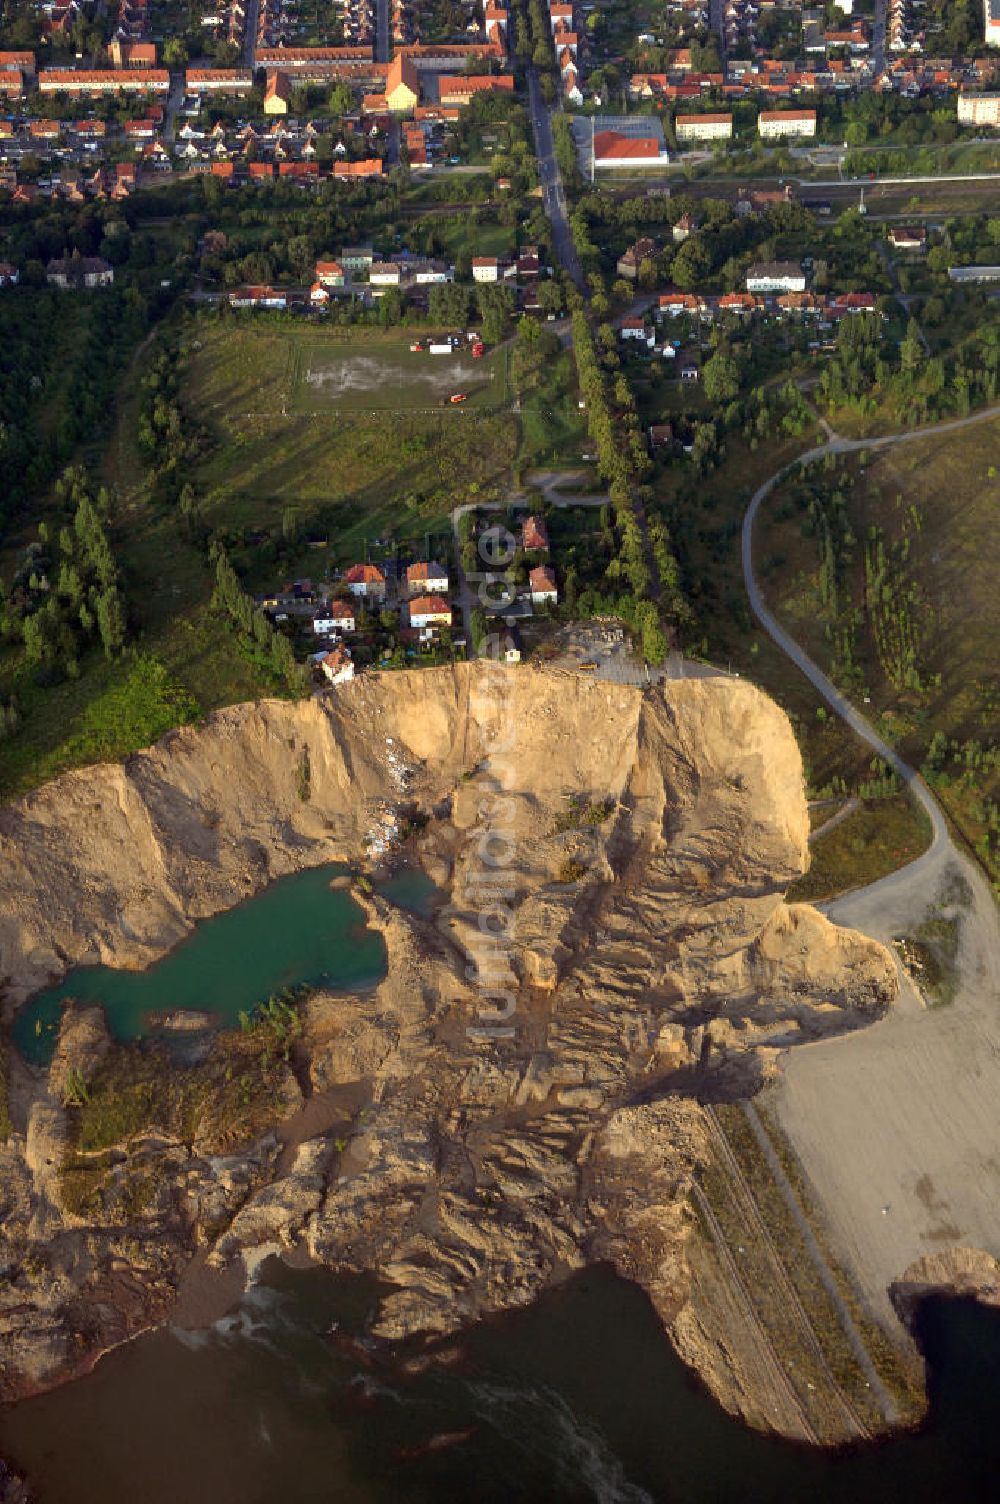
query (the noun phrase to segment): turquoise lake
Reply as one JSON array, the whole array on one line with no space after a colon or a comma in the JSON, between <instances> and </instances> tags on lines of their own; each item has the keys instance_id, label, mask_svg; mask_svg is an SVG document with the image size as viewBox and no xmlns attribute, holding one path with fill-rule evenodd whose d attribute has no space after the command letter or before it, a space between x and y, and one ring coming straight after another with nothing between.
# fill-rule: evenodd
<instances>
[{"instance_id":1,"label":"turquoise lake","mask_svg":"<svg viewBox=\"0 0 1000 1504\"><path fill-rule=\"evenodd\" d=\"M328 864L281 879L236 907L202 922L191 935L163 958L142 972L97 966L75 968L60 983L35 995L21 1010L13 1023L12 1038L20 1053L33 1064L45 1064L52 1054L63 1002L68 998L103 1004L112 1036L122 1043L148 1034L150 1013L206 1010L223 1027L237 1027L240 1011L249 1011L282 988L303 984L355 988L376 983L385 975L386 959L383 937L368 928L363 912L346 889L329 884L348 869Z\"/></svg>"}]
</instances>

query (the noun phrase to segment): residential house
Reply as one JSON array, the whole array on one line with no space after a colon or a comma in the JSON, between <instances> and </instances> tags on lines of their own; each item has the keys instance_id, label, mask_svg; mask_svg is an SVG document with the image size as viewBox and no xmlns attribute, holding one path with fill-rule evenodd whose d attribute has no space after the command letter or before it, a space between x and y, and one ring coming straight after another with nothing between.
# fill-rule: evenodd
<instances>
[{"instance_id":1,"label":"residential house","mask_svg":"<svg viewBox=\"0 0 1000 1504\"><path fill-rule=\"evenodd\" d=\"M320 667L325 677L331 685L335 685L348 682L354 678L355 668L350 652L344 645L339 644L320 659Z\"/></svg>"},{"instance_id":2,"label":"residential house","mask_svg":"<svg viewBox=\"0 0 1000 1504\"><path fill-rule=\"evenodd\" d=\"M948 267L949 280L958 285L965 284L971 285L991 283L1000 281L1000 266L976 264L972 265Z\"/></svg>"},{"instance_id":3,"label":"residential house","mask_svg":"<svg viewBox=\"0 0 1000 1504\"><path fill-rule=\"evenodd\" d=\"M374 253L372 247L344 247L339 258L345 272L367 276L374 260Z\"/></svg>"},{"instance_id":4,"label":"residential house","mask_svg":"<svg viewBox=\"0 0 1000 1504\"><path fill-rule=\"evenodd\" d=\"M309 301L311 306L315 308L320 308L325 307L330 303L331 295L327 288L317 280L312 283L309 292Z\"/></svg>"},{"instance_id":5,"label":"residential house","mask_svg":"<svg viewBox=\"0 0 1000 1504\"><path fill-rule=\"evenodd\" d=\"M648 329L643 318L639 316L628 316L621 321L619 332L620 337L623 341L634 342L641 342L647 345L652 345L655 341L652 331Z\"/></svg>"},{"instance_id":6,"label":"residential house","mask_svg":"<svg viewBox=\"0 0 1000 1504\"><path fill-rule=\"evenodd\" d=\"M678 114L674 121L675 134L678 141L698 141L731 139L733 131L733 118L731 113L714 112L694 115Z\"/></svg>"},{"instance_id":7,"label":"residential house","mask_svg":"<svg viewBox=\"0 0 1000 1504\"><path fill-rule=\"evenodd\" d=\"M533 605L556 605L558 601L558 593L554 571L547 565L539 565L529 571L529 581L530 597Z\"/></svg>"},{"instance_id":8,"label":"residential house","mask_svg":"<svg viewBox=\"0 0 1000 1504\"><path fill-rule=\"evenodd\" d=\"M984 0L984 38L987 46L1000 47L1000 0Z\"/></svg>"},{"instance_id":9,"label":"residential house","mask_svg":"<svg viewBox=\"0 0 1000 1504\"><path fill-rule=\"evenodd\" d=\"M372 287L400 287L402 282L402 268L399 264L391 262L373 262L370 269L369 282Z\"/></svg>"},{"instance_id":10,"label":"residential house","mask_svg":"<svg viewBox=\"0 0 1000 1504\"><path fill-rule=\"evenodd\" d=\"M413 563L406 569L406 581L408 593L412 595L425 595L435 593L447 594L449 589L449 577L447 571L435 561Z\"/></svg>"},{"instance_id":11,"label":"residential house","mask_svg":"<svg viewBox=\"0 0 1000 1504\"><path fill-rule=\"evenodd\" d=\"M650 447L653 451L672 446L674 439L673 426L669 423L655 424L649 427L648 434Z\"/></svg>"},{"instance_id":12,"label":"residential house","mask_svg":"<svg viewBox=\"0 0 1000 1504\"><path fill-rule=\"evenodd\" d=\"M443 626L452 626L452 610L450 605L437 594L426 594L412 598L408 605L409 626L422 632L439 629Z\"/></svg>"},{"instance_id":13,"label":"residential house","mask_svg":"<svg viewBox=\"0 0 1000 1504\"><path fill-rule=\"evenodd\" d=\"M680 244L687 240L698 228L698 221L689 213L685 213L675 222L672 228L672 236L674 243Z\"/></svg>"},{"instance_id":14,"label":"residential house","mask_svg":"<svg viewBox=\"0 0 1000 1504\"><path fill-rule=\"evenodd\" d=\"M283 310L287 308L287 295L284 291L268 286L245 286L232 290L229 295L230 306L235 309L258 308L273 310Z\"/></svg>"},{"instance_id":15,"label":"residential house","mask_svg":"<svg viewBox=\"0 0 1000 1504\"><path fill-rule=\"evenodd\" d=\"M644 260L653 261L657 254L657 245L651 238L643 237L626 250L618 260L616 269L619 276L628 280L636 280L641 265Z\"/></svg>"},{"instance_id":16,"label":"residential house","mask_svg":"<svg viewBox=\"0 0 1000 1504\"><path fill-rule=\"evenodd\" d=\"M760 111L758 118L758 133L763 140L771 140L792 137L815 138L817 116L815 110Z\"/></svg>"},{"instance_id":17,"label":"residential house","mask_svg":"<svg viewBox=\"0 0 1000 1504\"><path fill-rule=\"evenodd\" d=\"M496 256L481 256L472 258L471 266L473 281L479 283L496 283L504 279L509 270L513 270L505 260Z\"/></svg>"},{"instance_id":18,"label":"residential house","mask_svg":"<svg viewBox=\"0 0 1000 1504\"><path fill-rule=\"evenodd\" d=\"M717 309L720 314L730 314L738 316L746 316L758 311L763 307L762 300L749 292L743 293L734 292L720 296L717 302Z\"/></svg>"},{"instance_id":19,"label":"residential house","mask_svg":"<svg viewBox=\"0 0 1000 1504\"><path fill-rule=\"evenodd\" d=\"M476 75L457 74L450 76L441 74L438 82L439 96L443 105L450 106L467 104L478 94L497 92L512 93L514 85L512 74Z\"/></svg>"},{"instance_id":20,"label":"residential house","mask_svg":"<svg viewBox=\"0 0 1000 1504\"><path fill-rule=\"evenodd\" d=\"M187 69L185 77L185 89L190 94L198 95L212 93L249 93L253 86L253 77L251 71L246 69L216 67L204 69Z\"/></svg>"},{"instance_id":21,"label":"residential house","mask_svg":"<svg viewBox=\"0 0 1000 1504\"><path fill-rule=\"evenodd\" d=\"M866 314L872 315L879 312L877 296L871 293L853 292L831 297L827 300L826 309L827 315L834 320L844 316Z\"/></svg>"},{"instance_id":22,"label":"residential house","mask_svg":"<svg viewBox=\"0 0 1000 1504\"><path fill-rule=\"evenodd\" d=\"M19 278L19 273L17 267L8 262L0 262L0 286L8 286L17 285Z\"/></svg>"},{"instance_id":23,"label":"residential house","mask_svg":"<svg viewBox=\"0 0 1000 1504\"><path fill-rule=\"evenodd\" d=\"M318 260L315 265L315 279L325 288L345 286L345 270L341 263L335 260Z\"/></svg>"},{"instance_id":24,"label":"residential house","mask_svg":"<svg viewBox=\"0 0 1000 1504\"><path fill-rule=\"evenodd\" d=\"M957 103L957 123L995 128L1000 126L1000 93L965 94L960 92Z\"/></svg>"},{"instance_id":25,"label":"residential house","mask_svg":"<svg viewBox=\"0 0 1000 1504\"><path fill-rule=\"evenodd\" d=\"M526 552L535 552L548 551L549 545L547 530L544 519L530 514L522 523L521 538L521 547Z\"/></svg>"},{"instance_id":26,"label":"residential house","mask_svg":"<svg viewBox=\"0 0 1000 1504\"><path fill-rule=\"evenodd\" d=\"M332 177L337 180L346 179L378 178L383 175L383 163L381 158L369 158L353 161L338 161L333 164Z\"/></svg>"},{"instance_id":27,"label":"residential house","mask_svg":"<svg viewBox=\"0 0 1000 1504\"><path fill-rule=\"evenodd\" d=\"M350 567L344 575L344 583L352 595L367 601L383 602L386 594L386 583L384 573L376 565L359 563Z\"/></svg>"},{"instance_id":28,"label":"residential house","mask_svg":"<svg viewBox=\"0 0 1000 1504\"><path fill-rule=\"evenodd\" d=\"M888 238L894 249L904 251L921 251L925 249L927 237L927 230L921 226L894 226L889 229Z\"/></svg>"},{"instance_id":29,"label":"residential house","mask_svg":"<svg viewBox=\"0 0 1000 1504\"><path fill-rule=\"evenodd\" d=\"M757 293L800 292L806 289L806 276L801 266L794 262L767 262L753 264L747 269L745 286L748 292Z\"/></svg>"},{"instance_id":30,"label":"residential house","mask_svg":"<svg viewBox=\"0 0 1000 1504\"><path fill-rule=\"evenodd\" d=\"M800 317L820 317L825 310L824 300L812 292L789 292L778 295L775 300L776 305L783 315L788 315Z\"/></svg>"},{"instance_id":31,"label":"residential house","mask_svg":"<svg viewBox=\"0 0 1000 1504\"><path fill-rule=\"evenodd\" d=\"M48 283L64 290L85 288L90 289L112 285L114 280L113 267L100 257L84 257L75 252L72 256L50 260L46 267L46 279Z\"/></svg>"},{"instance_id":32,"label":"residential house","mask_svg":"<svg viewBox=\"0 0 1000 1504\"><path fill-rule=\"evenodd\" d=\"M79 95L103 95L119 93L169 93L170 77L167 69L144 68L97 70L46 68L39 73L38 86L41 93L63 93Z\"/></svg>"},{"instance_id":33,"label":"residential house","mask_svg":"<svg viewBox=\"0 0 1000 1504\"><path fill-rule=\"evenodd\" d=\"M709 309L705 299L700 294L680 292L675 290L661 295L658 302L658 317L676 318L686 314L695 317L704 318L709 316Z\"/></svg>"},{"instance_id":34,"label":"residential house","mask_svg":"<svg viewBox=\"0 0 1000 1504\"><path fill-rule=\"evenodd\" d=\"M329 636L339 633L355 631L355 609L352 603L341 600L332 600L317 608L312 623L314 634L322 636Z\"/></svg>"}]
</instances>

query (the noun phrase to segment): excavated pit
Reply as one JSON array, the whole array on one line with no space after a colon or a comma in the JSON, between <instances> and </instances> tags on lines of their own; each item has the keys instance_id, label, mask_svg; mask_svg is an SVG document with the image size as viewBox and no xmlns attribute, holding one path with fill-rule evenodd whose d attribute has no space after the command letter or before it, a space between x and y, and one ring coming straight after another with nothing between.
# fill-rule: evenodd
<instances>
[{"instance_id":1,"label":"excavated pit","mask_svg":"<svg viewBox=\"0 0 1000 1504\"><path fill-rule=\"evenodd\" d=\"M808 821L798 749L784 713L752 685L719 676L640 690L550 671L472 665L362 678L322 700L238 705L125 761L69 774L0 812L0 969L7 1020L26 998L79 964L146 967L204 920L294 870L338 859L370 871L409 830L404 853L435 879L443 900L429 920L362 892L358 897L387 942L388 976L368 996L315 993L303 1007L303 1032L272 1085L273 1107L245 1143L208 1111L197 1122L151 1121L116 1145L89 1198L70 1200L65 1169L77 1148L68 1079L97 1090L121 1050L110 1044L94 1011L68 1009L48 1075L11 1060L12 1136L0 1148L0 1388L10 1398L78 1373L111 1343L166 1317L190 1268L230 1266L244 1251L275 1244L337 1269L375 1271L388 1285L374 1331L385 1338L448 1333L486 1313L524 1304L573 1268L606 1259L645 1288L681 1350L731 1408L780 1431L782 1422L725 1363L725 1336L689 1304L690 1179L711 1154L701 1100L749 1097L798 1043L868 1023L895 998L895 964L879 945L782 896L807 863Z\"/></svg>"}]
</instances>

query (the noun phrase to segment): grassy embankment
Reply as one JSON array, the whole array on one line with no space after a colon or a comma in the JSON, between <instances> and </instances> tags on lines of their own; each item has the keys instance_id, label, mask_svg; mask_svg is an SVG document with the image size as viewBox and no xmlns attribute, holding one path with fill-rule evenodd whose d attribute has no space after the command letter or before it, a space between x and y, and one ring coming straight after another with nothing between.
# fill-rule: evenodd
<instances>
[{"instance_id":1,"label":"grassy embankment","mask_svg":"<svg viewBox=\"0 0 1000 1504\"><path fill-rule=\"evenodd\" d=\"M1000 539L994 524L1000 489L994 463L1000 424L991 422L852 461L836 472L818 477L824 493L817 510L794 480L778 490L762 510L758 543L763 588L784 624L823 668L851 690L886 738L908 761L922 768L962 839L974 850L995 883L1000 881L1000 673L995 650L1000 617L996 592ZM830 843L850 844L850 819L829 835ZM902 843L904 832L889 828L885 840ZM841 507L826 499L835 491L843 498Z\"/></svg>"},{"instance_id":2,"label":"grassy embankment","mask_svg":"<svg viewBox=\"0 0 1000 1504\"><path fill-rule=\"evenodd\" d=\"M214 1036L209 1052L197 1063L182 1066L155 1047L131 1044L113 1046L90 1079L70 1078L67 1089L69 1146L60 1169L60 1190L68 1211L131 1221L155 1199L161 1182L162 1167L141 1149L122 1169L119 1150L157 1130L202 1153L225 1153L260 1136L290 1114L301 1100L287 1061L301 1028L297 999L273 998L247 1018L241 1031L227 1030Z\"/></svg>"},{"instance_id":3,"label":"grassy embankment","mask_svg":"<svg viewBox=\"0 0 1000 1504\"><path fill-rule=\"evenodd\" d=\"M475 495L491 497L506 476L516 447L516 423L511 413L395 412L286 416L292 329L281 331L278 357L274 334L203 320L194 329L199 343L184 371L182 403L209 432L211 447L189 477L199 495L205 526L226 537L252 588L263 588L299 572L320 576L327 565L363 557L366 540L386 533L418 539L447 525L450 507ZM151 501L136 440L142 373L155 351L155 341L123 382L114 434L103 456L91 456L100 479L113 493L112 537L129 601L132 647L143 656L139 665L131 653L112 661L93 653L81 662L81 676L42 688L24 669L19 649L0 650L0 699L15 694L23 721L17 734L0 742L0 795L10 798L77 764L121 757L195 714L276 691L276 680L241 650L229 628L210 607L214 575L205 553L186 535L173 511ZM303 534L315 527L330 539L328 548L276 561L274 542L281 539L283 516L292 507ZM28 540L27 534L12 540L0 559L0 569L8 575ZM39 516L61 523L53 496L39 508ZM318 336L311 329L302 333L314 350Z\"/></svg>"}]
</instances>

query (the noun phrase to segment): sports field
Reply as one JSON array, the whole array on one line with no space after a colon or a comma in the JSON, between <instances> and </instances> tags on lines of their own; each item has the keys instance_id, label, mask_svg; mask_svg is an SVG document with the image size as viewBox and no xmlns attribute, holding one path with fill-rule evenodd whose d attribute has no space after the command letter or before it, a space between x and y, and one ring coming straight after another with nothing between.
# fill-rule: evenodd
<instances>
[{"instance_id":1,"label":"sports field","mask_svg":"<svg viewBox=\"0 0 1000 1504\"><path fill-rule=\"evenodd\" d=\"M288 407L296 413L323 413L332 409L355 412L501 407L507 400L506 354L502 351L474 360L467 349L459 349L448 355L432 355L425 349L415 353L408 348L415 337L338 342L313 336L306 339L290 337ZM456 394L465 394L465 403L452 405L449 398Z\"/></svg>"}]
</instances>

